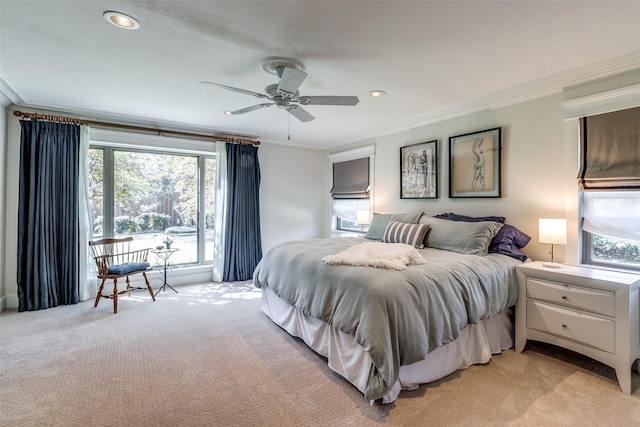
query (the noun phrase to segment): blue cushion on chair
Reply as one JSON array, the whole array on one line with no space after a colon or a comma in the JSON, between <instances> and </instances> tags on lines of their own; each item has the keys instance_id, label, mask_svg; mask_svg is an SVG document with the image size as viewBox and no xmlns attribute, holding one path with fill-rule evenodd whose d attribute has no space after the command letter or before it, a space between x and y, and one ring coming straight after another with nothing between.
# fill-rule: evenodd
<instances>
[{"instance_id":1,"label":"blue cushion on chair","mask_svg":"<svg viewBox=\"0 0 640 427\"><path fill-rule=\"evenodd\" d=\"M136 263L125 263L120 265L116 265L108 267L108 274L112 274L119 275L127 274L136 271L146 270L151 265L147 262L138 262Z\"/></svg>"}]
</instances>

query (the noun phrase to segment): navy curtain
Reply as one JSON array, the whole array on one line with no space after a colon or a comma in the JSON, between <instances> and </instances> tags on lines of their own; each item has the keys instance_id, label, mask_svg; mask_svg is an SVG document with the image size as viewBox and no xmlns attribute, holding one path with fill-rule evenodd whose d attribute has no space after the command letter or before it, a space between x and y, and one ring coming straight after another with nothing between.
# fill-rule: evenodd
<instances>
[{"instance_id":1,"label":"navy curtain","mask_svg":"<svg viewBox=\"0 0 640 427\"><path fill-rule=\"evenodd\" d=\"M57 123L39 120L22 120L19 181L18 222L18 246L17 275L19 311L33 311L68 304L76 304L79 300L78 254L79 250L79 202L78 198L80 126L75 124Z\"/></svg>"},{"instance_id":2,"label":"navy curtain","mask_svg":"<svg viewBox=\"0 0 640 427\"><path fill-rule=\"evenodd\" d=\"M260 205L259 200L260 170L257 152L258 148L250 145L227 143L227 197L228 205L226 222L223 281L239 281L251 279L255 268L262 257L262 250L260 226Z\"/></svg>"}]
</instances>

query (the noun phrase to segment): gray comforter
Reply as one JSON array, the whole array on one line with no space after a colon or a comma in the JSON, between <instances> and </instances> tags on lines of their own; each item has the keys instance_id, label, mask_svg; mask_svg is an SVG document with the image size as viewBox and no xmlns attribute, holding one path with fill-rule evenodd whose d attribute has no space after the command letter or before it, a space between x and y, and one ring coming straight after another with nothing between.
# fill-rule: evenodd
<instances>
[{"instance_id":1,"label":"gray comforter","mask_svg":"<svg viewBox=\"0 0 640 427\"><path fill-rule=\"evenodd\" d=\"M367 399L374 400L383 397L397 381L400 367L422 360L429 351L455 340L465 326L493 316L516 303L517 293L515 265L522 263L505 255L491 254L486 256L466 255L433 249L420 250L428 263L424 265L409 265L407 269L401 271L376 268L325 264L321 260L324 256L337 253L362 242L362 238L334 238L289 242L277 246L266 253L254 272L255 286L269 288L282 299L306 314L319 319L355 337L356 341L369 353L373 363L365 393Z\"/></svg>"}]
</instances>

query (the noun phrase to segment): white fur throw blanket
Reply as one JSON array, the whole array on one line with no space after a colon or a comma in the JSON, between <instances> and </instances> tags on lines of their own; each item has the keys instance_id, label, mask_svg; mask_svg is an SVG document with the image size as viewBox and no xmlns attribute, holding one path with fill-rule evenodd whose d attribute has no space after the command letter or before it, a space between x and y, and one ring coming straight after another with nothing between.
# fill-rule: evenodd
<instances>
[{"instance_id":1,"label":"white fur throw blanket","mask_svg":"<svg viewBox=\"0 0 640 427\"><path fill-rule=\"evenodd\" d=\"M400 270L406 269L408 264L426 264L427 262L421 254L412 245L402 243L366 242L364 243L355 245L339 253L323 257L322 261L326 263L336 265L369 266L373 267Z\"/></svg>"}]
</instances>

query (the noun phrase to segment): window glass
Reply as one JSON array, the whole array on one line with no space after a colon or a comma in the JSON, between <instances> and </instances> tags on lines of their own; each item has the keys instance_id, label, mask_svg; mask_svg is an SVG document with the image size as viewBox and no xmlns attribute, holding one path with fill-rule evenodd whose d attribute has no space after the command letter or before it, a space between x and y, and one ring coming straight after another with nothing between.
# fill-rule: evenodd
<instances>
[{"instance_id":1,"label":"window glass","mask_svg":"<svg viewBox=\"0 0 640 427\"><path fill-rule=\"evenodd\" d=\"M95 239L101 239L104 235L103 230L104 212L103 214L104 194L103 184L104 182L104 160L103 158L104 150L100 149L90 149L88 155L88 175L89 181L88 185L90 204L90 210L92 233Z\"/></svg>"},{"instance_id":2,"label":"window glass","mask_svg":"<svg viewBox=\"0 0 640 427\"><path fill-rule=\"evenodd\" d=\"M180 249L171 256L171 264L189 264L213 260L213 224L215 204L215 158L205 157L205 181L201 187L199 180L199 156L168 153L142 152L106 147L92 147L89 151L90 201L94 238L133 236L132 249L153 248L170 243L171 247ZM198 225L201 210L205 217L205 229L200 231ZM206 248L205 253L200 254L200 247ZM206 241L206 245L200 245L199 241Z\"/></svg>"},{"instance_id":3,"label":"window glass","mask_svg":"<svg viewBox=\"0 0 640 427\"><path fill-rule=\"evenodd\" d=\"M583 263L603 265L621 268L640 269L640 192L626 192L591 192L583 193L582 198L583 221L582 226L584 240Z\"/></svg>"},{"instance_id":4,"label":"window glass","mask_svg":"<svg viewBox=\"0 0 640 427\"><path fill-rule=\"evenodd\" d=\"M343 218L337 217L337 227L336 225L337 230L344 231L356 232L365 233L369 230L369 224L358 224L354 221L347 220Z\"/></svg>"},{"instance_id":5,"label":"window glass","mask_svg":"<svg viewBox=\"0 0 640 427\"><path fill-rule=\"evenodd\" d=\"M621 239L612 238L592 233L587 233L590 239L588 259L587 262L593 264L608 265L618 267L636 269L640 270L640 242L629 241Z\"/></svg>"},{"instance_id":6,"label":"window glass","mask_svg":"<svg viewBox=\"0 0 640 427\"><path fill-rule=\"evenodd\" d=\"M366 232L368 229L368 224L357 224L356 220L358 211L366 211L368 214L370 207L370 203L369 199L333 199L333 212L336 219L336 229L343 231Z\"/></svg>"}]
</instances>

